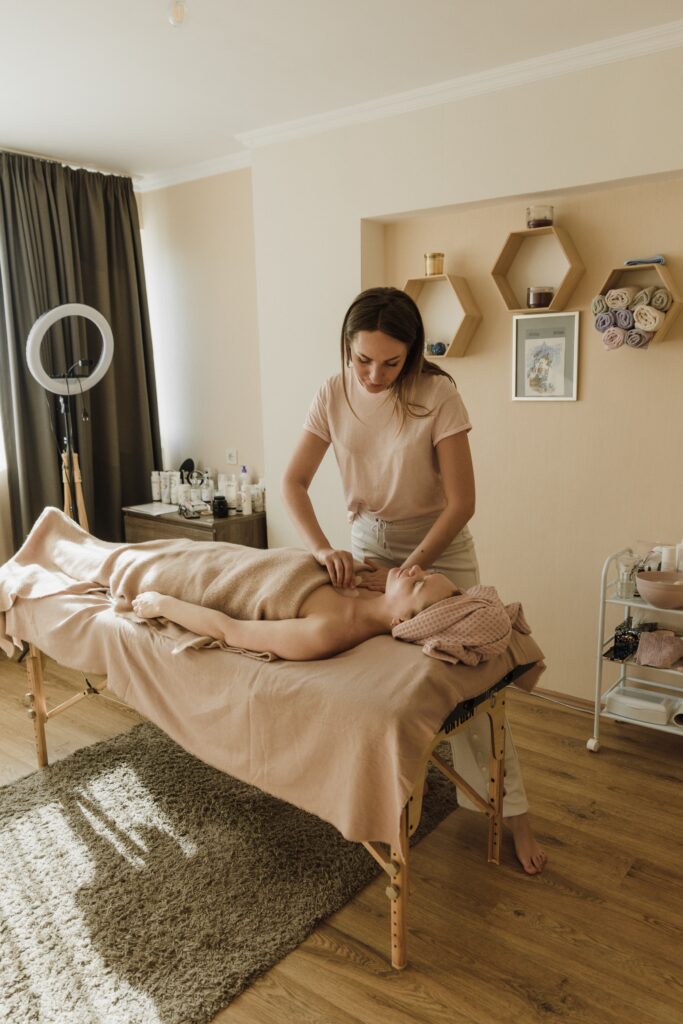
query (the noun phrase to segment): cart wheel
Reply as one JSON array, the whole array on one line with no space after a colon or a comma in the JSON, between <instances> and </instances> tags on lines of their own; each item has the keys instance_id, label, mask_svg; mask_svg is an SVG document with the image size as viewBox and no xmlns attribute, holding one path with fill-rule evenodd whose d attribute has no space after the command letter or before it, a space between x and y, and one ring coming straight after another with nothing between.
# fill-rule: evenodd
<instances>
[{"instance_id":1,"label":"cart wheel","mask_svg":"<svg viewBox=\"0 0 683 1024\"><path fill-rule=\"evenodd\" d=\"M592 736L587 742L587 749L591 751L595 752L599 751L600 747L599 740Z\"/></svg>"}]
</instances>

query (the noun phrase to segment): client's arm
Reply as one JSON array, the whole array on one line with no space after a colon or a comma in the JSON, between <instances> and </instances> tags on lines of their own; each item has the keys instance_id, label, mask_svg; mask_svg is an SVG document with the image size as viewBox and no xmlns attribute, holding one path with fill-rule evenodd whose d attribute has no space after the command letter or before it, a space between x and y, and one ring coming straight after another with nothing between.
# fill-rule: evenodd
<instances>
[{"instance_id":1,"label":"client's arm","mask_svg":"<svg viewBox=\"0 0 683 1024\"><path fill-rule=\"evenodd\" d=\"M201 636L208 636L225 642L231 646L259 652L267 651L287 660L311 660L329 657L349 647L348 639L337 629L331 617L319 615L298 619L274 621L245 621L232 618L219 611L207 608L154 592L146 592L133 599L133 610L142 618L164 617Z\"/></svg>"}]
</instances>

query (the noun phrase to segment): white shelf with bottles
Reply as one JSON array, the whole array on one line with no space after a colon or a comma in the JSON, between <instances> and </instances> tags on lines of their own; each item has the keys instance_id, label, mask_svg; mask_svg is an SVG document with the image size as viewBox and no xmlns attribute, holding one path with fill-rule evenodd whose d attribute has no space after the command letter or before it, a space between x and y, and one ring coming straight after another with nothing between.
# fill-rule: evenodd
<instances>
[{"instance_id":1,"label":"white shelf with bottles","mask_svg":"<svg viewBox=\"0 0 683 1024\"><path fill-rule=\"evenodd\" d=\"M622 661L608 657L607 653L615 635L605 637L606 615L607 606L613 605L625 607L625 617L637 610L645 610L659 616L680 616L683 631L683 609L660 609L639 597L617 597L617 578L611 576L611 570L615 569L621 556L633 555L631 549L625 548L609 556L603 567L601 578L595 687L593 736L587 740L587 748L595 752L600 749L600 719L608 719L661 732L683 735L683 727L672 724L657 724L610 711L604 705L611 693L624 693L631 683L641 693L672 697L683 702L683 673L675 670L638 665L632 657ZM603 693L603 670L606 663L620 667L617 680ZM642 675L644 670L655 678L647 678ZM672 685L674 680L678 680L678 685Z\"/></svg>"}]
</instances>

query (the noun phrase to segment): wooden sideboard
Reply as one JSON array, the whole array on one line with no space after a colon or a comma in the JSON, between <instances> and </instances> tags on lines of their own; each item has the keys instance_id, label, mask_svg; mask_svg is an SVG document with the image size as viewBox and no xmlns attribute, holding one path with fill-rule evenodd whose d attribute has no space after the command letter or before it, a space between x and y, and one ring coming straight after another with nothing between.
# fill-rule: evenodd
<instances>
[{"instance_id":1,"label":"wooden sideboard","mask_svg":"<svg viewBox=\"0 0 683 1024\"><path fill-rule=\"evenodd\" d=\"M259 548L267 548L266 515L263 511L244 516L240 514L223 518L208 516L197 519L187 519L176 512L155 516L125 506L122 510L124 518L124 533L125 541L134 543L167 538L188 538L200 541L217 541L233 543Z\"/></svg>"}]
</instances>

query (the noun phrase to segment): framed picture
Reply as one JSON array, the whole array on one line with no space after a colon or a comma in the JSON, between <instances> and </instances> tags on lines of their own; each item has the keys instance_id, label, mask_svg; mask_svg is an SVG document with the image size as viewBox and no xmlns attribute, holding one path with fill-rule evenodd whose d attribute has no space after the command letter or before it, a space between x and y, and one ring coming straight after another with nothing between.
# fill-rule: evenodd
<instances>
[{"instance_id":1,"label":"framed picture","mask_svg":"<svg viewBox=\"0 0 683 1024\"><path fill-rule=\"evenodd\" d=\"M513 316L513 343L512 400L539 401L575 401L577 396L578 338L579 312L518 315Z\"/></svg>"}]
</instances>

